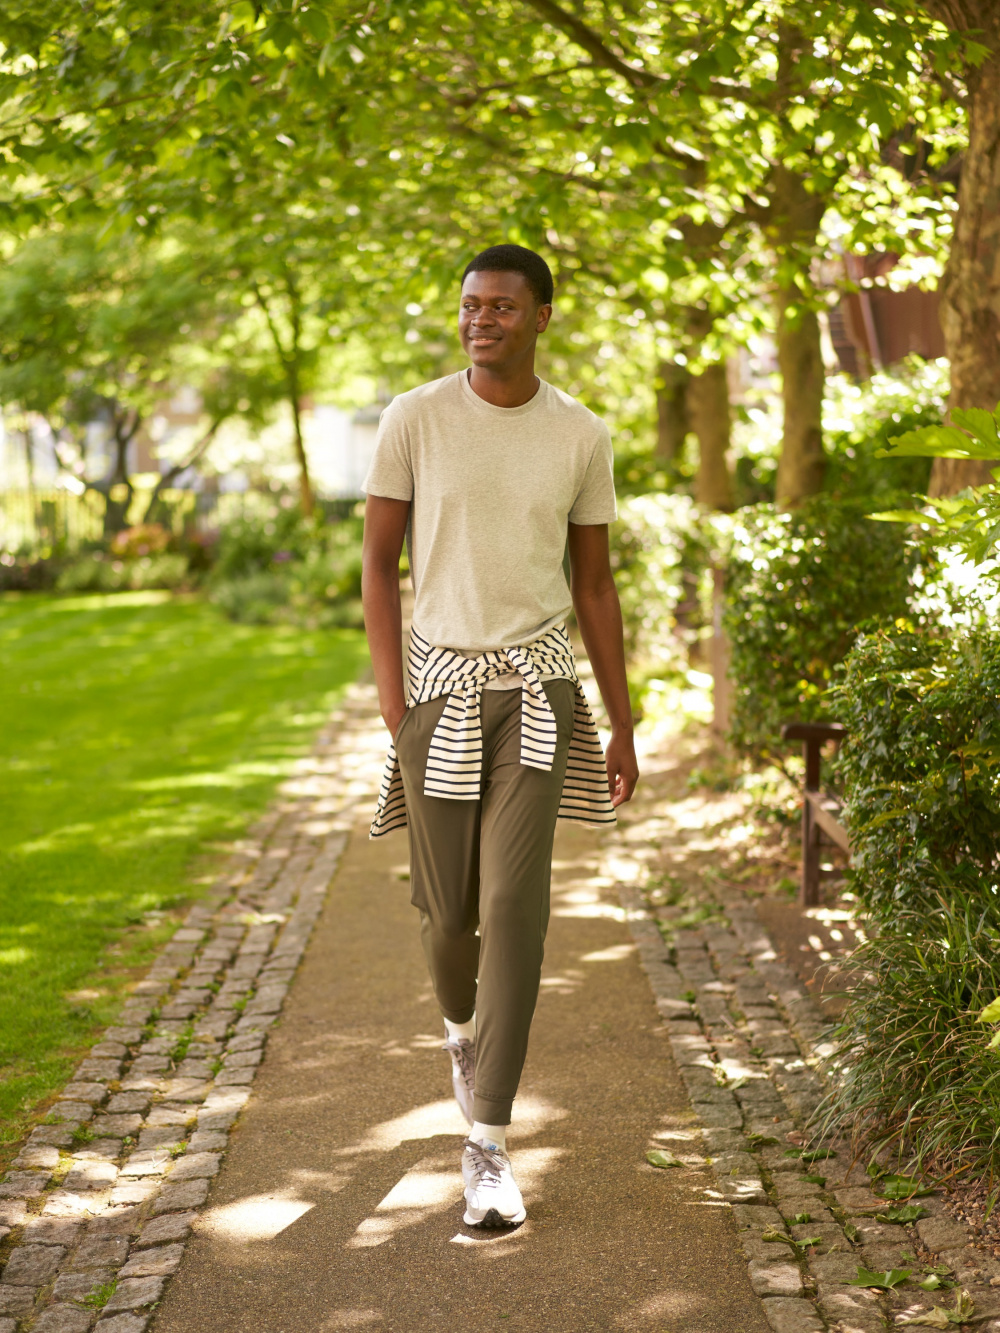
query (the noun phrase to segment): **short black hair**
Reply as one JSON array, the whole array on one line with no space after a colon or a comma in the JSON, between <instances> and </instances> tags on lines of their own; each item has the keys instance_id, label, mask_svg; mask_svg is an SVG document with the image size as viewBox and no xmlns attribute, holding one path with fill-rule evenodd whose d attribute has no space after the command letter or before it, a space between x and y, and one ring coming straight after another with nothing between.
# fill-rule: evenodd
<instances>
[{"instance_id":1,"label":"short black hair","mask_svg":"<svg viewBox=\"0 0 1000 1333\"><path fill-rule=\"evenodd\" d=\"M536 252L516 244L500 244L485 249L469 262L462 276L462 284L470 273L482 271L505 272L516 272L522 275L539 305L552 304L554 288L552 273L546 261Z\"/></svg>"}]
</instances>

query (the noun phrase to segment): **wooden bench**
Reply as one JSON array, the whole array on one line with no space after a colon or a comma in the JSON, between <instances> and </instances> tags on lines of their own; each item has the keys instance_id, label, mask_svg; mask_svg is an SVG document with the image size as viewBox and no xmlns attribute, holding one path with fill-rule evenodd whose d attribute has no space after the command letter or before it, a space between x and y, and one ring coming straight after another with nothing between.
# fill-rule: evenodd
<instances>
[{"instance_id":1,"label":"wooden bench","mask_svg":"<svg viewBox=\"0 0 1000 1333\"><path fill-rule=\"evenodd\" d=\"M840 820L841 802L821 790L821 751L824 744L831 741L840 744L846 733L846 727L837 723L794 723L785 725L782 730L782 740L802 740L805 762L805 773L802 820L802 871L800 900L803 906L815 906L819 901L820 879L832 873L820 868L820 849L824 838L849 853L851 849L848 832Z\"/></svg>"}]
</instances>

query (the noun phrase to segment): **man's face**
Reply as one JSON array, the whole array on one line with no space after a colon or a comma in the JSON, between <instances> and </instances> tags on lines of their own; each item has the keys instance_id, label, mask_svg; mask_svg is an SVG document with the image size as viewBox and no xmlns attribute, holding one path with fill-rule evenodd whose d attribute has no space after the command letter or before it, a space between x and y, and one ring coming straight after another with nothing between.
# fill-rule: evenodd
<instances>
[{"instance_id":1,"label":"man's face","mask_svg":"<svg viewBox=\"0 0 1000 1333\"><path fill-rule=\"evenodd\" d=\"M544 331L551 315L551 306L538 304L524 277L519 272L471 272L463 283L459 316L459 333L463 348L475 367L500 369L517 363L531 350L539 332Z\"/></svg>"}]
</instances>

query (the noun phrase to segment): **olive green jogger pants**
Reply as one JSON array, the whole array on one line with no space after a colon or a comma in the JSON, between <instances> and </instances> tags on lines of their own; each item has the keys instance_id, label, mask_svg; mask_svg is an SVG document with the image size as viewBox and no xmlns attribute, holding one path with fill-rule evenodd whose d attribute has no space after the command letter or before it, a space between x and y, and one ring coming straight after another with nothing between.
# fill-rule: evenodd
<instances>
[{"instance_id":1,"label":"olive green jogger pants","mask_svg":"<svg viewBox=\"0 0 1000 1333\"><path fill-rule=\"evenodd\" d=\"M473 801L424 796L424 774L432 735L447 702L445 697L410 708L399 725L395 740L407 806L411 860L411 901L420 910L422 942L441 1013L455 1023L477 1017L475 1120L487 1124L508 1124L527 1050L529 1031L537 998L549 910L552 847L574 719L575 686L570 680L555 680L543 685L556 718L558 738L552 769L546 772L520 764L521 690L482 692L483 767L480 800Z\"/></svg>"}]
</instances>

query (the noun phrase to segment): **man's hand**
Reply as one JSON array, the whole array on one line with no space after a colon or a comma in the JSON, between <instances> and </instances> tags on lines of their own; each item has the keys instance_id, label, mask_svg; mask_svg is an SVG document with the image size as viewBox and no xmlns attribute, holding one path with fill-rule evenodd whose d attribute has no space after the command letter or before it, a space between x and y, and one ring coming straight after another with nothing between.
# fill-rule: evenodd
<instances>
[{"instance_id":1,"label":"man's hand","mask_svg":"<svg viewBox=\"0 0 1000 1333\"><path fill-rule=\"evenodd\" d=\"M402 622L399 583L399 563L410 507L410 502L370 495L366 503L363 556L362 593L366 630L383 719L393 738L406 709L402 654Z\"/></svg>"},{"instance_id":2,"label":"man's hand","mask_svg":"<svg viewBox=\"0 0 1000 1333\"><path fill-rule=\"evenodd\" d=\"M406 705L386 710L382 713L383 720L393 740L407 710Z\"/></svg>"},{"instance_id":3,"label":"man's hand","mask_svg":"<svg viewBox=\"0 0 1000 1333\"><path fill-rule=\"evenodd\" d=\"M606 752L606 765L612 806L616 807L631 800L639 775L632 731L625 733L613 733Z\"/></svg>"},{"instance_id":4,"label":"man's hand","mask_svg":"<svg viewBox=\"0 0 1000 1333\"><path fill-rule=\"evenodd\" d=\"M639 775L634 746L631 705L626 672L621 612L610 565L607 525L578 525L569 523L568 542L572 575L571 589L578 622L611 727L611 738L606 754L610 799L615 807L631 799Z\"/></svg>"}]
</instances>

